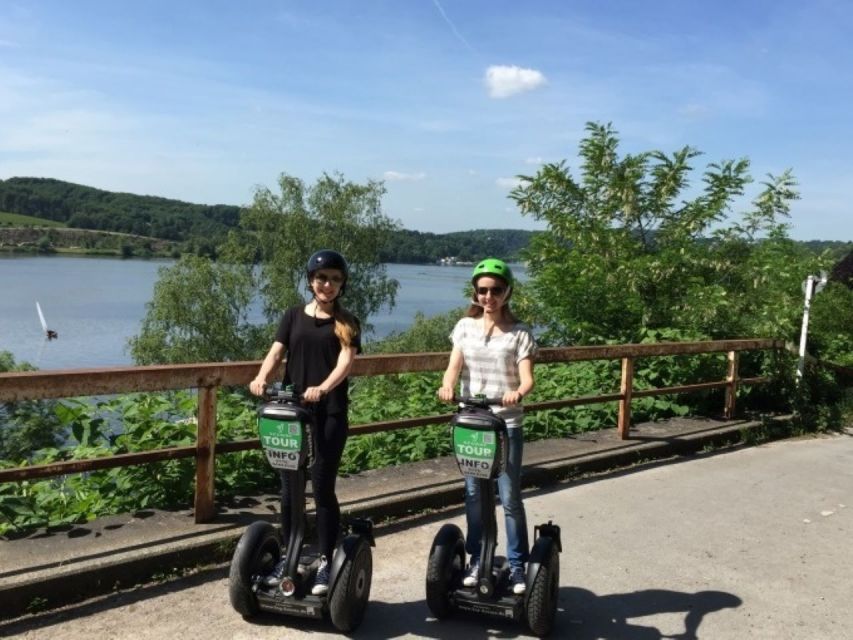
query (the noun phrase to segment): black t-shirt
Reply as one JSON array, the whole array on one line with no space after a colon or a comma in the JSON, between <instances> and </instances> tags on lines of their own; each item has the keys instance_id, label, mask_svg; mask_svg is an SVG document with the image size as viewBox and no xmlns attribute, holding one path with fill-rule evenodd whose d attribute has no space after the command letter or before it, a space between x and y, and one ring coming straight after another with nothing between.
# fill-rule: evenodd
<instances>
[{"instance_id":1,"label":"black t-shirt","mask_svg":"<svg viewBox=\"0 0 853 640\"><path fill-rule=\"evenodd\" d=\"M301 394L309 387L319 385L325 380L336 365L341 349L340 341L334 332L334 318L316 318L306 313L303 305L288 308L284 313L277 331L275 340L284 344L286 352L286 361L284 379L284 385L293 385L294 391ZM348 407L348 378L336 386L321 402L326 402L326 410L328 414L346 412ZM356 353L361 353L360 329L354 340Z\"/></svg>"}]
</instances>

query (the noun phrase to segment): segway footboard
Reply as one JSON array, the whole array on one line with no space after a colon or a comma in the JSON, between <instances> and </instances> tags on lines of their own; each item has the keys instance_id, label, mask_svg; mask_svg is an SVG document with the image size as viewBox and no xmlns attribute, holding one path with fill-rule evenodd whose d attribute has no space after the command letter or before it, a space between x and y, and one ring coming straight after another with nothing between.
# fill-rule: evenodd
<instances>
[{"instance_id":1,"label":"segway footboard","mask_svg":"<svg viewBox=\"0 0 853 640\"><path fill-rule=\"evenodd\" d=\"M299 599L285 596L279 589L269 590L259 589L256 593L257 602L260 610L268 612L315 619L320 619L324 618L325 599L308 594Z\"/></svg>"},{"instance_id":2,"label":"segway footboard","mask_svg":"<svg viewBox=\"0 0 853 640\"><path fill-rule=\"evenodd\" d=\"M452 595L451 599L456 609L490 616L519 621L524 619L524 602L521 597L509 594L497 596L492 599L481 599L475 589L457 589Z\"/></svg>"}]
</instances>

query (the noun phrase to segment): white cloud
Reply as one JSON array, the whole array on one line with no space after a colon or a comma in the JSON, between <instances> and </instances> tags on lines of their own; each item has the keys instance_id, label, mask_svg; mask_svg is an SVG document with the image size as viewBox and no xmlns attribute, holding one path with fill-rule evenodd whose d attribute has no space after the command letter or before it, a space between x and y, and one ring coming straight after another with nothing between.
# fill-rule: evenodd
<instances>
[{"instance_id":1,"label":"white cloud","mask_svg":"<svg viewBox=\"0 0 853 640\"><path fill-rule=\"evenodd\" d=\"M532 165L541 165L545 163L545 160L541 157L529 157L525 159L525 164Z\"/></svg>"},{"instance_id":2,"label":"white cloud","mask_svg":"<svg viewBox=\"0 0 853 640\"><path fill-rule=\"evenodd\" d=\"M412 173L407 173L390 170L384 172L383 176L386 181L420 181L426 179L426 173L422 172Z\"/></svg>"},{"instance_id":3,"label":"white cloud","mask_svg":"<svg viewBox=\"0 0 853 640\"><path fill-rule=\"evenodd\" d=\"M496 180L496 184L499 188L506 189L513 189L522 185L525 181L517 177L501 177Z\"/></svg>"},{"instance_id":4,"label":"white cloud","mask_svg":"<svg viewBox=\"0 0 853 640\"><path fill-rule=\"evenodd\" d=\"M504 65L492 65L486 70L485 81L489 91L489 95L494 98L505 98L520 93L533 90L547 83L546 77L539 70L519 67L515 65L508 66Z\"/></svg>"}]
</instances>

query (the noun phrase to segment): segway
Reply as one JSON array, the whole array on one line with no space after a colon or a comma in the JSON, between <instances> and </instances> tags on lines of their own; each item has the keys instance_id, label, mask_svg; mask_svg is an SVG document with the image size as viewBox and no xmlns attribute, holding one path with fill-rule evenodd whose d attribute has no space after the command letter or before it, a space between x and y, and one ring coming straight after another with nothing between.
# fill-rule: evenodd
<instances>
[{"instance_id":1,"label":"segway","mask_svg":"<svg viewBox=\"0 0 853 640\"><path fill-rule=\"evenodd\" d=\"M495 555L497 535L495 492L498 477L505 467L507 459L507 428L504 420L492 412L488 405L500 405L502 401L479 397L459 399L460 406L451 421L452 443L461 475L474 478L479 485L480 517L483 524L478 580L475 587L464 587L465 556L465 537L459 527L450 523L443 525L435 537L429 555L426 580L426 599L430 611L439 620L451 616L456 609L526 622L537 637L547 635L552 629L557 607L559 584L559 555L561 548L560 527L550 521L535 527L534 540L527 567L525 594L514 594L509 584L509 566L505 557Z\"/></svg>"},{"instance_id":2,"label":"segway","mask_svg":"<svg viewBox=\"0 0 853 640\"><path fill-rule=\"evenodd\" d=\"M314 426L312 413L300 404L298 396L290 390L274 386L265 390L266 403L259 410L258 428L261 445L271 466L290 474L291 533L286 548L286 567L283 577L273 586L267 586L266 581L281 558L282 542L279 530L268 522L260 521L252 523L240 538L232 559L229 578L229 593L232 607L246 619L262 611L318 619L328 616L338 631L350 632L362 621L368 601L372 578L372 553L370 547L375 546L371 521L363 518L350 518L342 522L343 538L330 559L329 589L325 595L315 595L311 593L320 560L319 552L305 544L305 483L308 470L313 462Z\"/></svg>"}]
</instances>

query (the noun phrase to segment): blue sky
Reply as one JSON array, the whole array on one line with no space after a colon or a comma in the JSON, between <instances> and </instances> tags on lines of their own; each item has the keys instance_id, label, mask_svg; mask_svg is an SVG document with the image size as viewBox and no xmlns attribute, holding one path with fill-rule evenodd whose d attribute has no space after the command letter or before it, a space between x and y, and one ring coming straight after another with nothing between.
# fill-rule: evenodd
<instances>
[{"instance_id":1,"label":"blue sky","mask_svg":"<svg viewBox=\"0 0 853 640\"><path fill-rule=\"evenodd\" d=\"M853 134L853 4L846 1L560 1L524 2L441 0L373 1L90 1L0 0L0 177L49 176L111 190L163 196L201 203L249 204L256 185L273 186L282 171L312 182L323 172L341 172L348 180L385 180L384 212L410 229L443 232L482 228L542 228L505 197L519 174L534 174L540 163L564 159L577 168L577 146L587 121L611 122L622 138L622 153L659 149L669 153L689 143L705 153L695 165L747 156L755 182L739 209L746 206L766 175L793 168L803 198L793 205L791 235L798 239L853 240L853 158L849 150Z\"/></svg>"}]
</instances>

